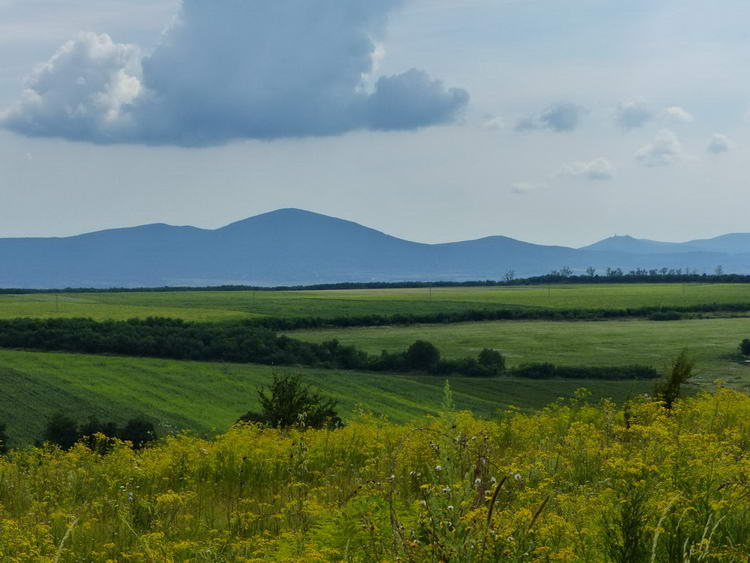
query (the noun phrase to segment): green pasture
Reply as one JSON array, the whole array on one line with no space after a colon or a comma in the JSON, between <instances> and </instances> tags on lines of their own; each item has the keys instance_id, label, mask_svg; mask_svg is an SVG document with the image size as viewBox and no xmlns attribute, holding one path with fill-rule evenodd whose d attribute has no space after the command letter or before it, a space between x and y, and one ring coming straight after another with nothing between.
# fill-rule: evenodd
<instances>
[{"instance_id":1,"label":"green pasture","mask_svg":"<svg viewBox=\"0 0 750 563\"><path fill-rule=\"evenodd\" d=\"M445 356L451 358L474 357L484 348L493 348L503 352L511 366L534 362L550 362L561 365L606 366L637 364L666 368L672 356L686 347L697 361L698 374L708 379L720 378L731 381L744 388L750 381L750 368L739 362L738 345L743 338L750 338L750 318L715 318L661 322L641 320L580 321L574 322L544 321L508 321L465 323L446 325L424 325L295 331L289 335L299 339L316 342L335 339L376 354L382 350L401 351L417 340L428 340L437 346Z\"/></svg>"},{"instance_id":2,"label":"green pasture","mask_svg":"<svg viewBox=\"0 0 750 563\"><path fill-rule=\"evenodd\" d=\"M0 318L31 317L89 317L100 320L167 316L199 321L216 321L263 316L282 317L334 317L368 315L417 314L520 307L570 309L613 309L649 306L680 306L719 303L750 303L750 285L742 284L636 284L564 285L525 287L428 288L412 289L296 291L249 291L233 292L211 291L112 293L0 295Z\"/></svg>"},{"instance_id":3,"label":"green pasture","mask_svg":"<svg viewBox=\"0 0 750 563\"><path fill-rule=\"evenodd\" d=\"M105 420L125 421L131 416L142 415L158 421L161 433L187 429L203 434L225 431L239 416L256 407L256 388L269 382L274 372L301 373L307 381L315 384L327 395L339 400L341 413L347 420L366 410L399 423L438 410L442 397L444 379L430 376L402 376L306 369L281 370L265 366L171 361L165 360L0 350L0 379L3 383L3 392L0 396L0 422L7 422L10 437L16 445L32 442L40 437L46 420L53 413L61 411L82 421L93 415ZM540 408L562 397L572 397L578 388L585 387L591 391L593 401L607 396L620 401L651 389L651 382L608 382L581 380L571 381L536 381L511 378L483 379L451 378L457 408L470 410L481 416L489 416L512 405L524 409Z\"/></svg>"}]
</instances>

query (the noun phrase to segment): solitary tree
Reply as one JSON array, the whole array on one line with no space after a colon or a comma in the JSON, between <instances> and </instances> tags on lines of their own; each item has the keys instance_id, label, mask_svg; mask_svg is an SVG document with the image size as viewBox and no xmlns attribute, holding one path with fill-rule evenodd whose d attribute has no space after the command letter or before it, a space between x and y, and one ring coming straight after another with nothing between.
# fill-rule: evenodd
<instances>
[{"instance_id":1,"label":"solitary tree","mask_svg":"<svg viewBox=\"0 0 750 563\"><path fill-rule=\"evenodd\" d=\"M258 397L261 407L261 413L248 412L239 421L260 423L275 428L286 428L296 426L316 428L335 428L341 426L342 422L336 411L337 401L330 399L324 398L309 386L302 383L299 376L285 375L274 375L273 381L268 390L262 387L258 390Z\"/></svg>"},{"instance_id":2,"label":"solitary tree","mask_svg":"<svg viewBox=\"0 0 750 563\"><path fill-rule=\"evenodd\" d=\"M440 352L432 343L420 340L410 346L407 351L405 357L407 366L414 370L431 371L436 368L440 360Z\"/></svg>"},{"instance_id":3,"label":"solitary tree","mask_svg":"<svg viewBox=\"0 0 750 563\"><path fill-rule=\"evenodd\" d=\"M666 378L662 381L656 384L654 394L657 400L661 401L666 409L671 410L674 403L680 395L681 385L689 380L692 375L695 364L694 360L690 358L686 350L683 350L678 356L673 359L671 368Z\"/></svg>"},{"instance_id":4,"label":"solitary tree","mask_svg":"<svg viewBox=\"0 0 750 563\"><path fill-rule=\"evenodd\" d=\"M479 364L497 374L505 370L505 359L499 351L491 349L483 349L480 353L478 359Z\"/></svg>"}]
</instances>

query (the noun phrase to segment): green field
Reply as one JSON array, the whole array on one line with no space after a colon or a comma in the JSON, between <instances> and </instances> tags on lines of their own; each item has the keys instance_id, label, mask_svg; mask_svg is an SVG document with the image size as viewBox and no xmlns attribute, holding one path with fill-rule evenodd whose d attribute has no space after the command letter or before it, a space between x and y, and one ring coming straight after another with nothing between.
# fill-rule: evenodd
<instances>
[{"instance_id":1,"label":"green field","mask_svg":"<svg viewBox=\"0 0 750 563\"><path fill-rule=\"evenodd\" d=\"M369 290L198 292L164 292L0 295L0 318L31 317L91 317L99 320L159 316L166 316L201 321L216 321L263 316L284 317L303 317L307 316L332 317L367 315L416 314L516 307L607 309L650 306L678 306L720 303L750 303L750 284L608 284L604 285L557 285L549 287L495 287Z\"/></svg>"},{"instance_id":2,"label":"green field","mask_svg":"<svg viewBox=\"0 0 750 563\"><path fill-rule=\"evenodd\" d=\"M430 376L402 376L306 369L280 370L263 366L162 360L0 350L0 377L3 383L3 392L0 396L0 421L8 423L8 432L15 444L29 443L39 438L48 417L54 412L62 411L82 421L91 415L122 422L135 415L144 415L159 422L162 434L170 429L188 429L201 433L224 432L238 417L256 406L256 388L269 382L274 372L291 372L303 374L306 380L318 386L327 395L339 400L341 413L347 420L363 409L384 416L395 422L403 422L437 410L441 404L444 379ZM591 391L593 400L605 397L621 400L652 389L649 382L539 381L504 378L491 380L451 378L457 408L471 410L480 416L492 416L497 410L513 405L523 409L541 408L560 397L572 397L577 388L585 387Z\"/></svg>"},{"instance_id":3,"label":"green field","mask_svg":"<svg viewBox=\"0 0 750 563\"><path fill-rule=\"evenodd\" d=\"M352 344L371 353L378 353L382 350L402 351L417 339L428 340L437 346L447 358L475 357L484 348L499 349L505 354L511 366L533 362L550 362L562 365L591 366L611 366L633 364L649 365L658 369L665 368L673 356L686 347L697 362L697 373L708 379L721 378L744 388L750 384L750 368L739 363L737 347L742 338L750 338L750 319L730 318L726 319L700 319L664 322L641 320L584 321L572 322L546 321L509 321L466 323L447 325L418 325L406 327L375 327L298 331L289 334L299 339L318 342L336 338L345 344Z\"/></svg>"}]
</instances>

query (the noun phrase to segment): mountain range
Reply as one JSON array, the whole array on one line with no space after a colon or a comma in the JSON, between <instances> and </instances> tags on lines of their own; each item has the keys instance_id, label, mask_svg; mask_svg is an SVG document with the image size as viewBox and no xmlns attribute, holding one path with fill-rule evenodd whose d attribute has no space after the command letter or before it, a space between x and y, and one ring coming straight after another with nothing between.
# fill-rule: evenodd
<instances>
[{"instance_id":1,"label":"mountain range","mask_svg":"<svg viewBox=\"0 0 750 563\"><path fill-rule=\"evenodd\" d=\"M680 268L712 273L720 264L726 273L750 273L750 234L730 234L714 238L677 243L660 242L623 236L612 237L582 248L537 245L501 236L444 244L423 244L400 239L356 223L298 209L282 209L239 221L215 230L157 224L102 231L64 238L0 238L0 288L132 287L240 285L274 286L346 282L398 281L454 281L500 279L512 269L517 277L541 275L566 266L579 273L591 266L602 272L607 268L637 269Z\"/></svg>"}]
</instances>

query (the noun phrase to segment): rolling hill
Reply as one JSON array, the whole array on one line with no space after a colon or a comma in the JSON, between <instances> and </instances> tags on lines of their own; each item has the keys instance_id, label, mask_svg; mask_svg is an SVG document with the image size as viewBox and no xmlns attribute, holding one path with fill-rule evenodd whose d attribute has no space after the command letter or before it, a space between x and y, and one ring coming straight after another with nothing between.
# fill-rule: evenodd
<instances>
[{"instance_id":1,"label":"rolling hill","mask_svg":"<svg viewBox=\"0 0 750 563\"><path fill-rule=\"evenodd\" d=\"M103 231L65 238L0 239L0 287L24 288L190 286L245 284L264 286L359 281L458 280L499 279L511 269L519 276L539 275L566 266L580 272L591 266L598 268L687 268L710 272L720 263L727 272L750 273L750 235L737 234L686 243L661 243L618 236L581 249L532 244L501 236L444 244L423 244L400 239L349 221L297 209L284 209L249 218L215 230L157 224Z\"/></svg>"}]
</instances>

